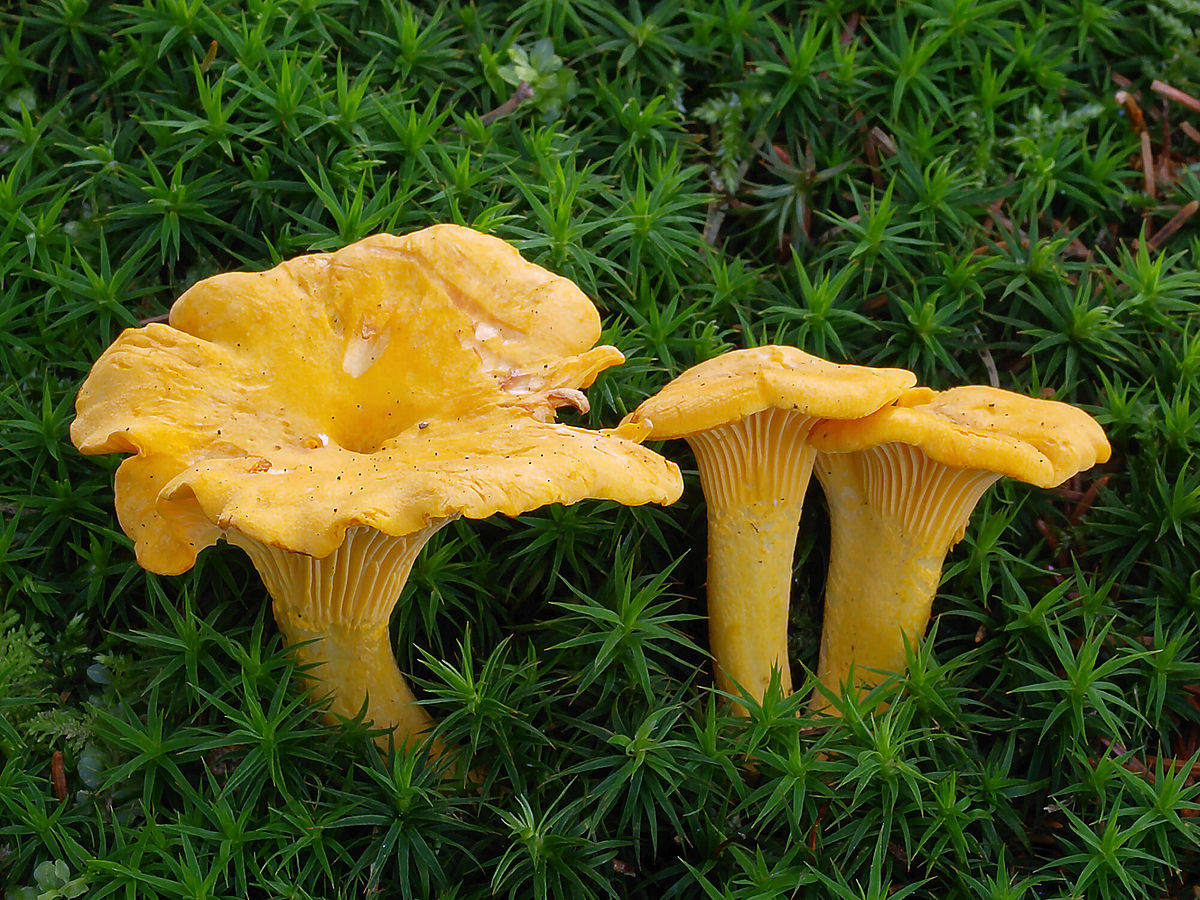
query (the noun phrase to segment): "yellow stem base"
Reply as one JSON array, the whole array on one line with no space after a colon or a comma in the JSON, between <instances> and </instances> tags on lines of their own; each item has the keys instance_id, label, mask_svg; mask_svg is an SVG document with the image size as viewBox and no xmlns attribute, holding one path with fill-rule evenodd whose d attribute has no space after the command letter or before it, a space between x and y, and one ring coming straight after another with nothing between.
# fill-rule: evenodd
<instances>
[{"instance_id":1,"label":"yellow stem base","mask_svg":"<svg viewBox=\"0 0 1200 900\"><path fill-rule=\"evenodd\" d=\"M737 695L739 685L752 696L761 701L770 682L773 667L779 670L780 686L784 697L792 692L787 640L794 552L801 509L800 502L781 504L759 501L734 510L709 510L708 607L710 648L716 662L715 681L718 689ZM746 709L738 703L734 708L742 713Z\"/></svg>"},{"instance_id":2,"label":"yellow stem base","mask_svg":"<svg viewBox=\"0 0 1200 900\"><path fill-rule=\"evenodd\" d=\"M300 661L316 666L305 677L319 684L316 697L331 696L330 714L353 718L366 702L366 719L391 731L376 741L384 748L391 739L398 748L418 740L433 724L427 713L414 703L413 695L396 665L388 633L389 620L415 559L433 533L450 520L441 519L410 535L394 537L364 526L348 529L343 544L330 556L319 559L260 543L232 531L229 540L247 551L272 598L276 622L288 645L295 646Z\"/></svg>"},{"instance_id":3,"label":"yellow stem base","mask_svg":"<svg viewBox=\"0 0 1200 900\"><path fill-rule=\"evenodd\" d=\"M864 691L879 683L888 673L905 670L904 641L915 642L925 633L948 546L914 545L902 529L864 505L854 510L840 510L834 521L818 670L819 681L837 693L854 672L852 688ZM834 712L820 692L814 693L810 706L815 711Z\"/></svg>"},{"instance_id":4,"label":"yellow stem base","mask_svg":"<svg viewBox=\"0 0 1200 900\"><path fill-rule=\"evenodd\" d=\"M811 474L815 454L806 441L816 419L793 410L768 408L738 422L687 438L695 453L708 508L708 571L707 594L710 646L715 662L715 683L719 689L737 696L739 686L759 701L764 697L774 667L778 669L784 696L793 691L786 643L795 544L804 496ZM745 705L735 704L734 710L745 715Z\"/></svg>"},{"instance_id":5,"label":"yellow stem base","mask_svg":"<svg viewBox=\"0 0 1200 900\"><path fill-rule=\"evenodd\" d=\"M925 633L947 551L962 538L971 513L984 491L1000 476L988 471L952 468L935 462L914 446L892 442L862 451L840 454L818 454L815 470L828 500L831 526L831 545L818 673L821 684L838 693L854 671L852 688L864 691L879 683L888 673L905 671L905 642L916 643ZM836 713L818 690L809 702L812 710Z\"/></svg>"},{"instance_id":6,"label":"yellow stem base","mask_svg":"<svg viewBox=\"0 0 1200 900\"><path fill-rule=\"evenodd\" d=\"M352 718L366 705L366 716L375 726L389 729L399 749L410 741L418 741L434 724L426 711L415 703L415 698L398 668L391 648L387 626L368 629L352 629L334 625L319 633L303 630L281 616L277 621L286 642L303 665L310 666L305 675L315 689L316 698L330 695L329 722L336 723L337 717ZM382 746L387 740L385 735L378 740Z\"/></svg>"}]
</instances>

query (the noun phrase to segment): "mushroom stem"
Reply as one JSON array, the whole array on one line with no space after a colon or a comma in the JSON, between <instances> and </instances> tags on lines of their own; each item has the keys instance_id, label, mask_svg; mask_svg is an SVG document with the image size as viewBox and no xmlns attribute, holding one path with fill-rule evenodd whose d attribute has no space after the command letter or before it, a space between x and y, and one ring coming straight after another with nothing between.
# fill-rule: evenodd
<instances>
[{"instance_id":1,"label":"mushroom stem","mask_svg":"<svg viewBox=\"0 0 1200 900\"><path fill-rule=\"evenodd\" d=\"M831 545L818 673L820 681L835 692L842 688L853 664L857 688L874 686L888 673L905 669L905 641L915 642L925 633L947 551L962 538L971 513L986 489L1001 476L977 469L954 469L931 460L915 446L889 442L863 451L817 455L816 473L827 497L831 527ZM836 712L818 690L809 704L814 711Z\"/></svg>"},{"instance_id":2,"label":"mushroom stem","mask_svg":"<svg viewBox=\"0 0 1200 900\"><path fill-rule=\"evenodd\" d=\"M431 536L451 519L438 519L415 533L396 538L365 526L350 527L344 541L332 555L321 559L263 544L231 530L229 540L246 550L273 600L274 616L287 645L292 646L301 662L314 667L305 675L330 695L329 719L356 717L366 701L366 719L389 730L397 748L416 740L433 726L431 718L416 702L396 663L388 632L390 616L410 573L415 558ZM384 748L390 736L385 734L376 740Z\"/></svg>"},{"instance_id":3,"label":"mushroom stem","mask_svg":"<svg viewBox=\"0 0 1200 900\"><path fill-rule=\"evenodd\" d=\"M419 706L399 670L392 650L386 625L362 630L334 624L322 632L308 631L296 623L281 617L276 606L277 622L288 646L295 647L296 656L303 665L312 666L307 675L312 682L322 685L318 695L327 691L331 694L330 720L335 721L338 716L351 718L359 712L363 699L367 701L366 719L392 731L396 745L402 748L410 739L417 739L432 727L432 718ZM385 735L378 741L383 746L387 739Z\"/></svg>"},{"instance_id":4,"label":"mushroom stem","mask_svg":"<svg viewBox=\"0 0 1200 900\"><path fill-rule=\"evenodd\" d=\"M815 452L805 442L816 418L793 411L770 408L726 426L686 437L696 457L708 509L708 570L707 597L710 645L714 657L716 685L720 690L738 695L737 685L761 701L769 684L773 668L779 668L781 687L786 696L792 688L787 649L787 631L794 551L805 490L810 479Z\"/></svg>"}]
</instances>

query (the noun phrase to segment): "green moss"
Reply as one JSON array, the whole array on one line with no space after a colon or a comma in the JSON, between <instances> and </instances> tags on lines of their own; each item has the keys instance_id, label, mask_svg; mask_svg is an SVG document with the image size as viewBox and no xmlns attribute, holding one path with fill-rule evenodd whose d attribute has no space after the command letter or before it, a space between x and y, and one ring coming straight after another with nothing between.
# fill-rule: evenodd
<instances>
[{"instance_id":1,"label":"green moss","mask_svg":"<svg viewBox=\"0 0 1200 900\"><path fill-rule=\"evenodd\" d=\"M975 0L807 5L776 0L614 4L593 0L460 4L169 0L141 4L0 2L0 716L0 891L182 896L760 896L1121 896L1181 893L1200 864L1195 832L1200 519L1200 345L1195 320L1200 223L1194 112L1150 89L1154 78L1199 97L1193 3L1055 2L1033 6ZM1091 410L1108 428L1114 460L1054 492L998 484L949 558L929 637L911 650L910 667L825 730L795 715L814 656L828 539L817 488L805 506L793 601L796 698L767 697L749 718L732 718L712 692L704 622L704 503L691 470L683 499L668 509L585 505L445 528L419 558L397 615L400 665L483 781L466 787L443 781L416 756L378 758L361 723L329 729L306 697L265 610L265 592L244 558L226 546L207 551L191 574L164 580L141 572L113 515L113 459L81 458L66 440L76 390L92 362L122 329L158 317L196 279L439 221L468 224L499 235L592 295L627 362L592 387L588 425L606 428L689 365L732 347L780 341L850 363L910 366L935 389L966 381L1059 397ZM1152 194L1141 171L1141 142L1118 88L1137 98L1157 164ZM54 752L61 752L68 800L56 797ZM661 448L690 471L685 446ZM507 105L522 80L534 97Z\"/></svg>"}]
</instances>

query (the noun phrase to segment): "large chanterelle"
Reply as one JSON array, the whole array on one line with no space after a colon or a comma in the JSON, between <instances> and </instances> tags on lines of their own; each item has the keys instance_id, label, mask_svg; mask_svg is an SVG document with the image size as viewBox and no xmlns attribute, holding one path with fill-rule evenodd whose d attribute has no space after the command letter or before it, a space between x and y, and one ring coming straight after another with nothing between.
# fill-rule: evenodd
<instances>
[{"instance_id":1,"label":"large chanterelle","mask_svg":"<svg viewBox=\"0 0 1200 900\"><path fill-rule=\"evenodd\" d=\"M376 235L333 253L300 256L264 272L222 274L196 284L173 304L168 322L125 331L97 361L79 393L71 437L83 453L129 453L116 475L116 511L143 568L172 575L191 568L199 551L223 538L246 550L265 582L281 632L331 697L331 713L353 717L367 702L366 717L389 730L382 740L405 744L431 726L397 668L388 632L389 617L420 549L439 527L459 516L517 515L546 504L601 498L628 504L673 502L682 490L676 466L637 444L639 429L598 432L554 423L556 406L587 407L581 390L624 357L612 346L593 347L601 332L597 309L574 284L526 261L505 242L459 226L440 225L405 236Z\"/></svg>"}]
</instances>

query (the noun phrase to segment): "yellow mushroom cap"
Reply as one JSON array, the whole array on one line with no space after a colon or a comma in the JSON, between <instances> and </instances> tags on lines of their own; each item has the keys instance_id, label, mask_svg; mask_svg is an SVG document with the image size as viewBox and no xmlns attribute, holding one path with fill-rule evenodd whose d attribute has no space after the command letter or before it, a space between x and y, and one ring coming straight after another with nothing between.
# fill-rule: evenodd
<instances>
[{"instance_id":1,"label":"yellow mushroom cap","mask_svg":"<svg viewBox=\"0 0 1200 900\"><path fill-rule=\"evenodd\" d=\"M591 348L601 334L600 316L590 299L572 282L524 260L515 248L499 239L461 226L440 224L401 237L379 233L331 253L305 255L285 262L267 271L226 273L201 281L180 296L170 311L170 325L199 338L280 364L300 351L303 364L319 363L326 373L341 373L356 390L373 381L406 374L409 381L425 381L429 362L438 365L446 361L434 341L453 332L457 341L480 357L485 372L501 381L542 371ZM608 366L622 361L614 348L606 347ZM394 355L404 356L400 365L386 365ZM249 331L255 332L253 343L245 341ZM310 346L316 352L310 357L302 351Z\"/></svg>"},{"instance_id":2,"label":"yellow mushroom cap","mask_svg":"<svg viewBox=\"0 0 1200 900\"><path fill-rule=\"evenodd\" d=\"M311 449L287 447L266 458L210 459L188 468L165 485L158 499L158 511L184 519L194 514L268 544L323 558L341 545L345 528L363 524L394 536L416 533L434 519L454 517L485 518L497 513L515 516L550 503L571 504L587 498L608 499L630 505L673 502L681 491L680 477L673 465L645 448L611 435L537 420L521 409L494 407L472 416L450 420L432 415L424 430L416 425L386 442L379 450L365 455L334 446Z\"/></svg>"},{"instance_id":3,"label":"yellow mushroom cap","mask_svg":"<svg viewBox=\"0 0 1200 900\"><path fill-rule=\"evenodd\" d=\"M918 446L930 459L951 467L989 471L1043 487L1054 487L1074 475L1108 459L1111 449L1099 424L1086 412L1064 403L1034 398L987 386L964 386L937 393L925 387L908 391L895 402L857 421L823 421L810 433L810 444L824 453L852 452L887 443L901 443Z\"/></svg>"},{"instance_id":4,"label":"yellow mushroom cap","mask_svg":"<svg viewBox=\"0 0 1200 900\"><path fill-rule=\"evenodd\" d=\"M376 235L333 253L298 257L261 273L226 273L193 285L173 306L169 322L125 331L99 359L79 392L70 436L83 453L135 453L120 466L115 484L118 515L144 567L165 574L188 570L198 552L231 527L269 545L322 558L338 548L348 527L366 525L395 536L416 532L438 517L518 514L548 503L571 503L588 497L628 503L672 502L683 489L677 467L621 435L553 424L554 407L585 402L578 389L590 385L599 371L624 360L615 347L591 347L601 332L597 311L576 285L524 260L507 243L461 227L444 224L402 237Z\"/></svg>"},{"instance_id":5,"label":"yellow mushroom cap","mask_svg":"<svg viewBox=\"0 0 1200 900\"><path fill-rule=\"evenodd\" d=\"M653 439L681 438L726 425L770 408L786 409L821 418L859 418L892 401L916 381L914 374L900 369L881 369L831 363L790 346L771 345L726 353L688 369L625 418L627 422L651 421Z\"/></svg>"}]
</instances>

